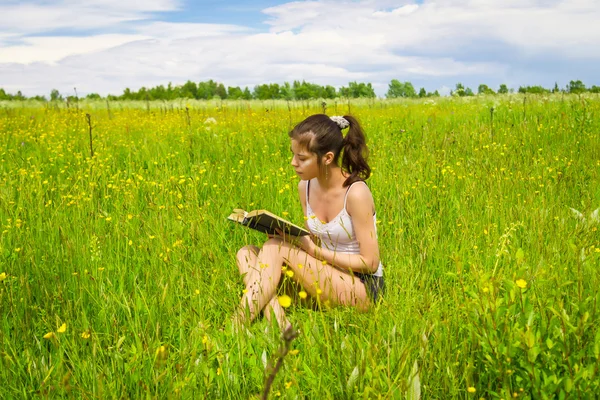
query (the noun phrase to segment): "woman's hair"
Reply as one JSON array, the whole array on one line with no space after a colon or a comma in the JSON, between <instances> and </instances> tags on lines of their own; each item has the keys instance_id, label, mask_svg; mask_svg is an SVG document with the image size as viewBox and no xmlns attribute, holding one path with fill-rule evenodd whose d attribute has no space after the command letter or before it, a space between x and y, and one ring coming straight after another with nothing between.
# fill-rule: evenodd
<instances>
[{"instance_id":1,"label":"woman's hair","mask_svg":"<svg viewBox=\"0 0 600 400\"><path fill-rule=\"evenodd\" d=\"M290 138L296 140L309 151L316 154L319 167L321 167L321 157L330 151L334 153L333 162L351 175L344 182L344 187L360 180L365 180L371 175L371 169L367 162L368 150L366 145L365 136L357 120L351 116L343 116L350 126L345 138L342 133L342 129L339 124L325 114L315 114L298 123L289 133ZM341 154L341 164L338 162Z\"/></svg>"}]
</instances>

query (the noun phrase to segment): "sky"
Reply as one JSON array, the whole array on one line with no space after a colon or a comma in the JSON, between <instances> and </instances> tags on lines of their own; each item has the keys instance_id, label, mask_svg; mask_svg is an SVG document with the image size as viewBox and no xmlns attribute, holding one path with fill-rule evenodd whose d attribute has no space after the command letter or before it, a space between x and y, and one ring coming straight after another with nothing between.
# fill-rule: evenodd
<instances>
[{"instance_id":1,"label":"sky","mask_svg":"<svg viewBox=\"0 0 600 400\"><path fill-rule=\"evenodd\" d=\"M516 89L521 85L565 86L572 80L581 80L588 86L600 84L600 0L405 0L301 1L259 0L248 2L233 0L0 0L0 87L12 94L19 90L26 96L48 95L53 88L66 95L77 93L121 94L126 87L132 89L213 79L227 86L253 87L258 84L303 80L323 85L346 86L351 81L372 83L378 96L384 96L392 79L412 82L415 87L446 94L460 82L476 91L479 84L485 83L495 90L502 83Z\"/></svg>"}]
</instances>

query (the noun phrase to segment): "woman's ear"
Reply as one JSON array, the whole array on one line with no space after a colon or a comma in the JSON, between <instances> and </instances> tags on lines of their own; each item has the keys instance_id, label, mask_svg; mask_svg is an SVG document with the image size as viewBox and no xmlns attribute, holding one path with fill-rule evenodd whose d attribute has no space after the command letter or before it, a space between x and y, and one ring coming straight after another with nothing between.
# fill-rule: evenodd
<instances>
[{"instance_id":1,"label":"woman's ear","mask_svg":"<svg viewBox=\"0 0 600 400\"><path fill-rule=\"evenodd\" d=\"M325 165L329 165L333 162L334 156L333 152L329 151L331 152L327 152L323 157L323 160Z\"/></svg>"}]
</instances>

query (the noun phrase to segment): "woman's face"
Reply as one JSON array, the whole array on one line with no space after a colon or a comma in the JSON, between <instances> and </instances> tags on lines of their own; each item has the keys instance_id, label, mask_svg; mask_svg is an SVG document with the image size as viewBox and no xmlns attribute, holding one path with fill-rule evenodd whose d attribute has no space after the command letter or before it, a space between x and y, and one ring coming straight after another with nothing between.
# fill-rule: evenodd
<instances>
[{"instance_id":1,"label":"woman's face","mask_svg":"<svg viewBox=\"0 0 600 400\"><path fill-rule=\"evenodd\" d=\"M309 180L319 176L319 167L317 163L317 155L309 151L295 139L291 139L291 145L292 157L291 164L294 168L298 176L303 180Z\"/></svg>"}]
</instances>

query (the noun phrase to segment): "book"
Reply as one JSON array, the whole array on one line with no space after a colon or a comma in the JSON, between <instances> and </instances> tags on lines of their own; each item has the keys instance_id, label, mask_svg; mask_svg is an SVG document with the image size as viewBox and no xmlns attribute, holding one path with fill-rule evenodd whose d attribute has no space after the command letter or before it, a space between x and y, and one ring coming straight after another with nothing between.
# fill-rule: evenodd
<instances>
[{"instance_id":1,"label":"book","mask_svg":"<svg viewBox=\"0 0 600 400\"><path fill-rule=\"evenodd\" d=\"M234 209L232 214L229 215L228 219L253 229L272 235L277 235L276 228L291 236L300 236L309 235L310 232L266 210L255 210L248 212L241 209Z\"/></svg>"}]
</instances>

